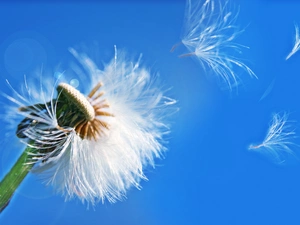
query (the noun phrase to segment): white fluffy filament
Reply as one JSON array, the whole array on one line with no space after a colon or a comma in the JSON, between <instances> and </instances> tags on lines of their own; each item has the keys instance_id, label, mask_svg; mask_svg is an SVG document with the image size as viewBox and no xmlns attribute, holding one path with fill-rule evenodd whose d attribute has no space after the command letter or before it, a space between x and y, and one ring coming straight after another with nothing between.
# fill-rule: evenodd
<instances>
[{"instance_id":1,"label":"white fluffy filament","mask_svg":"<svg viewBox=\"0 0 300 225\"><path fill-rule=\"evenodd\" d=\"M182 43L187 47L190 52L179 57L191 56L195 56L204 68L207 66L222 80L227 84L230 89L235 86L237 86L239 82L239 78L235 69L240 68L248 73L252 77L257 77L250 68L231 53L233 50L235 54L241 52L241 47L246 47L236 43L234 41L241 32L235 24L238 13L234 13L228 9L229 1L213 0L200 1L198 0L187 0L186 6L184 27L184 31L182 39Z\"/></svg>"},{"instance_id":2,"label":"white fluffy filament","mask_svg":"<svg viewBox=\"0 0 300 225\"><path fill-rule=\"evenodd\" d=\"M287 155L295 155L291 147L295 145L292 139L295 139L295 132L293 127L288 120L288 115L285 111L283 114L277 113L274 114L266 136L262 143L257 145L250 145L249 150L253 151L258 152L265 155L272 161L279 164L284 162Z\"/></svg>"}]
</instances>

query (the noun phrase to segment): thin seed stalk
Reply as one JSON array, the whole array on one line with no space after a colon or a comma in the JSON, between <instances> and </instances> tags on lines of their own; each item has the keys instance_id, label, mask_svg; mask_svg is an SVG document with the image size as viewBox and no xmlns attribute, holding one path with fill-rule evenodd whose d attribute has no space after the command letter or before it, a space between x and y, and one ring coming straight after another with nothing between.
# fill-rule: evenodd
<instances>
[{"instance_id":1,"label":"thin seed stalk","mask_svg":"<svg viewBox=\"0 0 300 225\"><path fill-rule=\"evenodd\" d=\"M28 164L28 162L30 162L32 158L32 153L36 152L36 149L30 148L32 147L27 147L14 165L11 169L6 175L0 183L0 212L2 212L6 207L9 203L14 193L18 187L35 164Z\"/></svg>"}]
</instances>

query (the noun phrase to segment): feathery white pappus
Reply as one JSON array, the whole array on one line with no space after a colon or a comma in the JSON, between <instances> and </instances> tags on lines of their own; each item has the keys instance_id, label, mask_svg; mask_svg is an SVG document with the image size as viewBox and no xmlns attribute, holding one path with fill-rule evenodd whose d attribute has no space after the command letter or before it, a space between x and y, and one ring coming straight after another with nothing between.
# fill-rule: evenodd
<instances>
[{"instance_id":1,"label":"feathery white pappus","mask_svg":"<svg viewBox=\"0 0 300 225\"><path fill-rule=\"evenodd\" d=\"M47 83L41 85L40 90L42 94L36 99L30 95L32 87L25 86L29 96L28 99L14 90L16 96L12 97L6 96L19 106L19 113L25 118L18 124L17 135L27 145L37 149L32 163L36 163L33 170L36 174L43 178L47 185L52 185L57 192L62 193L68 200L76 196L82 201L94 204L99 201L115 202L124 198L128 189L132 187L140 188L140 181L147 179L143 171L149 165L153 167L155 158L159 158L165 150L163 137L170 131L165 119L178 109L173 106L177 101L164 96L164 91L155 83L155 79L146 68L140 67L140 58L135 62L129 61L125 54L119 57L115 48L115 58L101 69L88 57L84 54L80 54L73 49L69 49L77 61L78 68L74 68L79 75L89 79L91 83L83 83L84 89L90 89L87 93L77 90L65 81L57 81L51 92L45 92Z\"/></svg>"},{"instance_id":2,"label":"feathery white pappus","mask_svg":"<svg viewBox=\"0 0 300 225\"><path fill-rule=\"evenodd\" d=\"M290 53L287 55L286 60L287 60L297 52L299 51L300 47L300 41L299 28L297 23L294 24L295 28L295 36L294 45Z\"/></svg>"},{"instance_id":3,"label":"feathery white pappus","mask_svg":"<svg viewBox=\"0 0 300 225\"><path fill-rule=\"evenodd\" d=\"M204 68L208 67L215 73L220 80L225 82L230 89L239 84L239 78L238 73L241 71L234 71L237 69L242 69L252 77L256 77L253 71L244 63L236 57L234 53L241 54L241 48L247 47L234 42L236 38L242 31L235 24L238 14L239 13L231 11L228 1L214 0L187 0L185 14L184 26L183 29L182 42L190 52L179 57L195 56ZM171 51L173 51L177 45L175 45Z\"/></svg>"},{"instance_id":4,"label":"feathery white pappus","mask_svg":"<svg viewBox=\"0 0 300 225\"><path fill-rule=\"evenodd\" d=\"M296 144L293 142L296 137L295 129L290 121L288 121L288 113L284 112L282 113L274 113L266 136L262 143L257 145L250 145L249 150L260 153L268 157L272 161L279 164L284 162L286 157L289 155L294 155L292 148Z\"/></svg>"}]
</instances>

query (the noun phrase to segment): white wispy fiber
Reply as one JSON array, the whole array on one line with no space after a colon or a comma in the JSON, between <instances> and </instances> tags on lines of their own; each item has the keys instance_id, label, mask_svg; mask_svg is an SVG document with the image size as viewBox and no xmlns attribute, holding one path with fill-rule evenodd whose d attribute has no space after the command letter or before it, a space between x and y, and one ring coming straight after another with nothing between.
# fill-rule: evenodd
<instances>
[{"instance_id":1,"label":"white wispy fiber","mask_svg":"<svg viewBox=\"0 0 300 225\"><path fill-rule=\"evenodd\" d=\"M295 39L293 48L286 58L287 61L291 56L293 56L298 50L299 52L300 46L299 30L299 28L298 26L295 22Z\"/></svg>"},{"instance_id":2,"label":"white wispy fiber","mask_svg":"<svg viewBox=\"0 0 300 225\"><path fill-rule=\"evenodd\" d=\"M257 152L262 154L268 157L272 161L279 164L284 162L286 157L290 155L294 155L292 148L296 144L293 142L296 137L295 129L292 124L292 122L288 121L288 113L284 112L285 113L276 113L274 114L271 122L266 136L262 143L257 145L250 145L249 150Z\"/></svg>"},{"instance_id":3,"label":"white wispy fiber","mask_svg":"<svg viewBox=\"0 0 300 225\"><path fill-rule=\"evenodd\" d=\"M140 66L140 59L134 62L128 59L125 54L117 56L101 69L86 55L77 53L74 49L69 49L77 60L77 66L72 67L79 77L87 79L79 85L83 94L95 109L96 117L96 122L87 121L85 128L77 128L82 125L68 126L64 117L71 113L71 122L76 119L80 111L67 109L62 113L64 109L60 99L64 92L60 91L55 95L55 86L50 96L41 103L28 108L29 102L31 106L33 101L28 102L24 97L20 95L10 99L21 107L20 114L27 116L20 124L18 128L18 136L27 140L28 145L37 149L34 172L42 177L47 184L53 186L56 191L62 193L68 200L76 196L81 200L93 204L99 201L115 202L124 198L129 188L134 187L140 189L140 181L147 179L143 171L148 166L155 166L154 158L159 158L166 149L164 145L164 135L169 132L169 128L165 121L170 114L176 110L172 105L177 101L164 96L164 91L156 84L155 79L146 68ZM97 86L101 91L97 97L91 97L90 91ZM96 107L100 105L103 109L100 113ZM98 126L91 127L92 122ZM46 95L41 89L42 95ZM65 121L61 125L60 121Z\"/></svg>"},{"instance_id":4,"label":"white wispy fiber","mask_svg":"<svg viewBox=\"0 0 300 225\"><path fill-rule=\"evenodd\" d=\"M187 0L185 13L185 17L182 42L188 49L191 52L181 55L181 57L190 56L195 56L204 68L208 67L216 74L219 79L227 84L230 89L231 89L239 84L239 74L242 70L234 71L237 69L242 69L252 77L256 77L253 71L244 63L235 56L236 54L241 54L241 49L247 47L234 42L236 38L242 31L235 25L238 14L238 12L231 11L228 1L223 1L205 0L204 2L200 0Z\"/></svg>"}]
</instances>

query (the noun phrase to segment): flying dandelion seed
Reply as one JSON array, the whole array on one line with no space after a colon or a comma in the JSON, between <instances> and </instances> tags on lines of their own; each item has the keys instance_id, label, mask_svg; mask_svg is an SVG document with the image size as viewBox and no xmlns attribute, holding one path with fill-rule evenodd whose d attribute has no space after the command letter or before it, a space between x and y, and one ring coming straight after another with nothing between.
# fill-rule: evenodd
<instances>
[{"instance_id":1,"label":"flying dandelion seed","mask_svg":"<svg viewBox=\"0 0 300 225\"><path fill-rule=\"evenodd\" d=\"M287 61L291 56L293 56L298 50L299 52L300 46L300 41L299 32L299 28L297 24L295 22L295 40L294 45L292 50L288 55L286 58Z\"/></svg>"},{"instance_id":2,"label":"flying dandelion seed","mask_svg":"<svg viewBox=\"0 0 300 225\"><path fill-rule=\"evenodd\" d=\"M177 109L173 106L177 101L164 96L164 92L157 87L148 70L140 66L140 59L136 62L127 61L126 55L118 56L115 48L115 58L100 70L94 62L84 54L77 53L74 49L69 49L77 60L83 74L91 80L90 92L82 93L71 85L64 82L58 83L57 87L49 93L44 93L42 84L41 91L44 101L33 104L34 98L29 100L16 92L16 97L7 97L19 106L19 112L24 118L19 124L17 130L17 136L29 147L34 150L30 152L26 165L34 165L32 171L43 178L47 185L52 185L57 192L62 193L68 200L76 196L83 202L94 204L99 201L115 202L124 198L128 189L132 187L140 188L140 181L147 179L143 171L148 165L153 166L155 158L159 158L165 149L163 145L163 137L170 131L164 120ZM29 88L25 89L29 92Z\"/></svg>"},{"instance_id":3,"label":"flying dandelion seed","mask_svg":"<svg viewBox=\"0 0 300 225\"><path fill-rule=\"evenodd\" d=\"M245 64L236 57L230 52L241 54L241 48L247 47L233 42L241 32L235 24L238 14L229 10L228 1L221 1L207 0L203 3L198 0L187 0L185 15L184 28L182 42L190 52L182 55L179 57L184 57L195 56L204 68L207 67L211 69L217 76L220 80L225 82L230 89L240 83L238 75L234 70L240 68L248 73L251 77L255 77L257 78L253 71ZM177 46L176 44L171 51L173 51Z\"/></svg>"},{"instance_id":4,"label":"flying dandelion seed","mask_svg":"<svg viewBox=\"0 0 300 225\"><path fill-rule=\"evenodd\" d=\"M289 155L295 155L291 148L295 145L292 140L296 138L294 128L288 120L288 115L286 112L281 115L279 112L274 114L269 128L266 136L262 143L257 145L250 145L249 150L253 151L258 152L266 156L274 162L279 164L284 162L286 157Z\"/></svg>"}]
</instances>

